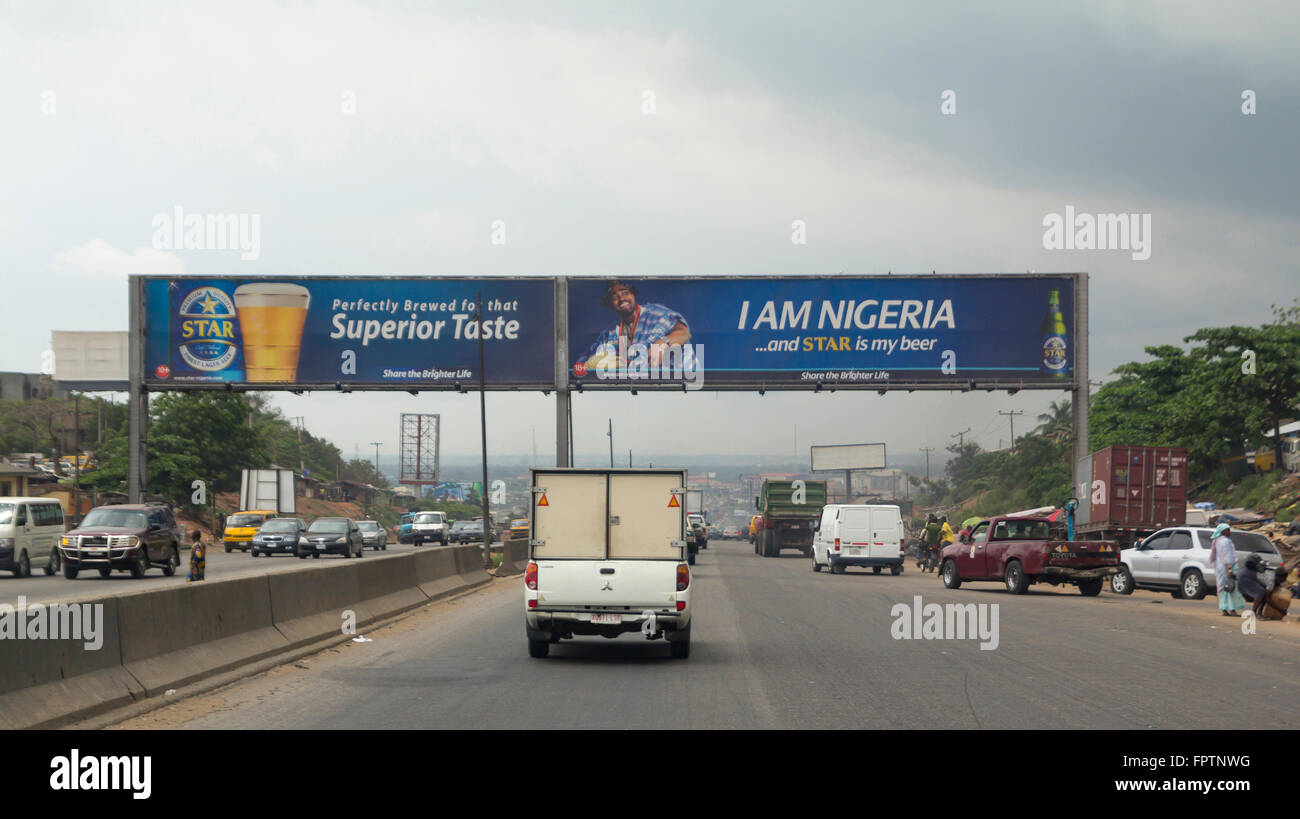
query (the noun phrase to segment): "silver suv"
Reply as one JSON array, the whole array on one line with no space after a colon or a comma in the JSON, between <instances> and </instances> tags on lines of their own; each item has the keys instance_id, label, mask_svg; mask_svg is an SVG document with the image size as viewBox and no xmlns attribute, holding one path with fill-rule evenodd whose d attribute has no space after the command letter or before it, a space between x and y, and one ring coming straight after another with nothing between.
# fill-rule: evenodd
<instances>
[{"instance_id":1,"label":"silver suv","mask_svg":"<svg viewBox=\"0 0 1300 819\"><path fill-rule=\"evenodd\" d=\"M1157 531L1139 543L1121 552L1121 571L1110 577L1111 591L1120 594L1130 594L1136 588L1171 592L1172 597L1197 600L1216 590L1214 567L1209 558L1213 529L1204 527L1173 527ZM1243 566L1251 553L1258 554L1268 568L1274 569L1282 565L1282 557L1269 539L1255 532L1231 530L1231 538L1236 548L1238 566Z\"/></svg>"}]
</instances>

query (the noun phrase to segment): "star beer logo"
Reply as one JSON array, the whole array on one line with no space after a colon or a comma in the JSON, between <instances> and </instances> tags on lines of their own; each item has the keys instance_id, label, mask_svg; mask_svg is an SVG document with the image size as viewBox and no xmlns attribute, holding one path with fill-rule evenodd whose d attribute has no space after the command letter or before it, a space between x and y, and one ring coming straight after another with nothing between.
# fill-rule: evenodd
<instances>
[{"instance_id":1,"label":"star beer logo","mask_svg":"<svg viewBox=\"0 0 1300 819\"><path fill-rule=\"evenodd\" d=\"M179 309L181 342L178 349L186 364L197 370L211 372L225 369L234 361L238 349L235 343L235 307L229 296L219 288L207 286L198 288L189 294L182 302Z\"/></svg>"}]
</instances>

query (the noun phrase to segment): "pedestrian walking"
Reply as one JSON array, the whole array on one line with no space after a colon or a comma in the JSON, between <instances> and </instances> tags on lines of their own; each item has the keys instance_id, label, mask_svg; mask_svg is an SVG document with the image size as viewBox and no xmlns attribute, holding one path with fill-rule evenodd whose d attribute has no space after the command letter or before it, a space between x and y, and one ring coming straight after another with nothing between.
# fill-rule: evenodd
<instances>
[{"instance_id":1,"label":"pedestrian walking","mask_svg":"<svg viewBox=\"0 0 1300 819\"><path fill-rule=\"evenodd\" d=\"M1237 616L1240 610L1245 607L1245 601L1236 584L1236 567L1237 555L1231 537L1231 531L1228 524L1220 523L1213 532L1210 558L1215 568L1216 582L1219 604L1223 616Z\"/></svg>"},{"instance_id":2,"label":"pedestrian walking","mask_svg":"<svg viewBox=\"0 0 1300 819\"><path fill-rule=\"evenodd\" d=\"M186 582L201 581L205 579L206 550L201 538L201 532L196 529L191 532L192 543L189 574Z\"/></svg>"}]
</instances>

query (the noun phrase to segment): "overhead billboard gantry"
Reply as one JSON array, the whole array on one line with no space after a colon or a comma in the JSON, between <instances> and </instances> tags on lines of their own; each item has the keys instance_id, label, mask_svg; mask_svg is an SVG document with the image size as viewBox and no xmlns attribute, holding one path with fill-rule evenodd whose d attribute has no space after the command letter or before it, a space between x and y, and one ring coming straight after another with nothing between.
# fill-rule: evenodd
<instances>
[{"instance_id":1,"label":"overhead billboard gantry","mask_svg":"<svg viewBox=\"0 0 1300 819\"><path fill-rule=\"evenodd\" d=\"M879 276L582 277L132 277L130 281L131 497L138 500L144 485L144 431L148 391L187 390L478 390L481 378L484 390L555 390L558 466L569 465L570 395L587 390L898 390L1072 390L1076 452L1088 452L1088 279L1085 273L1070 274Z\"/></svg>"}]
</instances>

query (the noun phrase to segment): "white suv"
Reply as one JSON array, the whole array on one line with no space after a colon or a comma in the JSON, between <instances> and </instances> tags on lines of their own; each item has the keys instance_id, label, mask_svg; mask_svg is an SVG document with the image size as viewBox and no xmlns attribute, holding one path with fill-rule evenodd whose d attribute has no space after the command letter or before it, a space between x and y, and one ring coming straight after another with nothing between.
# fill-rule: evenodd
<instances>
[{"instance_id":1,"label":"white suv","mask_svg":"<svg viewBox=\"0 0 1300 819\"><path fill-rule=\"evenodd\" d=\"M1121 571L1110 577L1111 591L1120 594L1130 594L1136 588L1171 592L1174 597L1197 600L1215 590L1215 570L1209 558L1213 529L1206 527L1173 527L1157 531L1139 543L1121 552ZM1270 570L1282 565L1282 557L1271 541L1256 532L1231 530L1231 538L1236 548L1238 566L1242 566L1251 553L1258 554Z\"/></svg>"}]
</instances>

